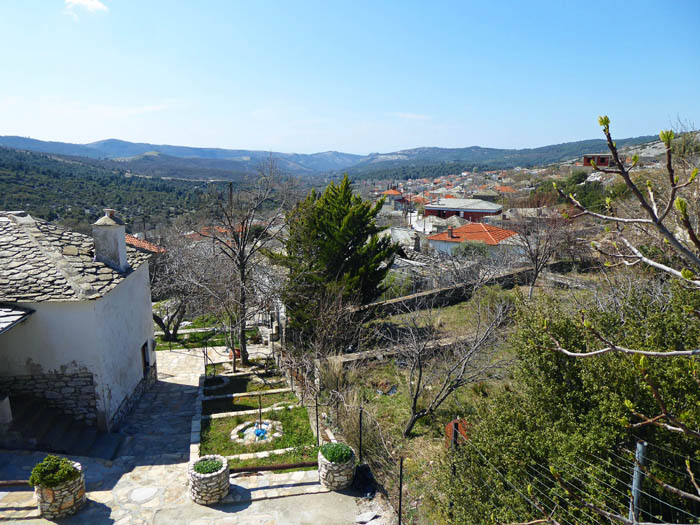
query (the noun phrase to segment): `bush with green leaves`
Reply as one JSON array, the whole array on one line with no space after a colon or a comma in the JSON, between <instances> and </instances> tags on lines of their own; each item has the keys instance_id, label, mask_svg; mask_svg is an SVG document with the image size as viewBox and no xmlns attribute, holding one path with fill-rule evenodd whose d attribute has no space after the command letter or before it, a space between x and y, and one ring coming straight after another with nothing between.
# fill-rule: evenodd
<instances>
[{"instance_id":1,"label":"bush with green leaves","mask_svg":"<svg viewBox=\"0 0 700 525\"><path fill-rule=\"evenodd\" d=\"M74 480L80 476L80 471L76 469L72 462L66 458L50 455L33 468L29 481L32 486L54 487L68 481Z\"/></svg>"},{"instance_id":2,"label":"bush with green leaves","mask_svg":"<svg viewBox=\"0 0 700 525\"><path fill-rule=\"evenodd\" d=\"M333 463L345 463L351 459L354 453L350 447L343 443L326 443L319 448L324 458Z\"/></svg>"},{"instance_id":3,"label":"bush with green leaves","mask_svg":"<svg viewBox=\"0 0 700 525\"><path fill-rule=\"evenodd\" d=\"M635 414L656 414L659 409L647 381L653 384L671 413L677 414L691 429L700 427L700 407L696 379L700 367L697 359L677 358L653 360L611 352L591 359L570 358L553 350L553 336L563 346L579 353L600 347L600 341L579 322L583 315L605 336L627 347L658 351L693 349L700 345L700 326L693 314L700 309L700 293L678 284L657 283L638 283L615 301L583 307L549 298L521 304L515 320L517 327L510 344L516 357L512 380L496 390L490 396L476 398L466 410L470 426L470 438L454 452L446 452L436 473L444 489L433 497L442 522L465 524L503 523L543 519L543 514L527 500L535 501L556 512L551 518L591 524L600 523L600 517L584 509L569 497L555 476L576 485L579 497L626 516L628 496L635 444L637 437L696 461L700 460L698 441L654 425L632 426L640 420ZM647 468L661 479L689 492L694 490L683 470L675 474L662 466L668 461L659 451ZM643 489L653 497L692 512L689 501L674 497L653 483L646 483Z\"/></svg>"},{"instance_id":4,"label":"bush with green leaves","mask_svg":"<svg viewBox=\"0 0 700 525\"><path fill-rule=\"evenodd\" d=\"M202 474L209 474L220 471L223 465L223 464L220 460L212 459L205 459L195 463L194 468L195 472Z\"/></svg>"}]
</instances>

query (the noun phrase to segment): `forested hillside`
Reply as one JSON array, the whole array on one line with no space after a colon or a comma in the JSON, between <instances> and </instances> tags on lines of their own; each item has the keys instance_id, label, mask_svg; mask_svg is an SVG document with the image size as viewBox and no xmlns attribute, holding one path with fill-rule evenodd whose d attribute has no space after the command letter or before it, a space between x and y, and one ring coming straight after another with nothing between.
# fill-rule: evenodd
<instances>
[{"instance_id":1,"label":"forested hillside","mask_svg":"<svg viewBox=\"0 0 700 525\"><path fill-rule=\"evenodd\" d=\"M372 153L368 155L357 155L333 151L309 154L303 154L210 148L199 148L130 142L112 139L83 145L57 142L47 142L20 137L1 136L0 146L59 155L70 155L75 159L111 170L123 170L148 176L206 180L238 180L257 171L271 156L284 173L307 177L348 172L353 179L400 179L434 177L464 171L541 166L577 158L586 153L606 151L605 141L597 139L580 141L527 149L504 149L479 147L453 148L424 147L385 153ZM643 144L657 139L652 135L618 140L620 147Z\"/></svg>"},{"instance_id":2,"label":"forested hillside","mask_svg":"<svg viewBox=\"0 0 700 525\"><path fill-rule=\"evenodd\" d=\"M61 222L69 226L83 231L102 214L105 207L115 208L129 225L142 225L144 218L150 226L166 223L172 217L197 207L210 186L206 183L129 177L125 176L124 171L106 169L73 160L57 159L46 155L19 151L0 147L0 210L24 210L37 217Z\"/></svg>"}]
</instances>

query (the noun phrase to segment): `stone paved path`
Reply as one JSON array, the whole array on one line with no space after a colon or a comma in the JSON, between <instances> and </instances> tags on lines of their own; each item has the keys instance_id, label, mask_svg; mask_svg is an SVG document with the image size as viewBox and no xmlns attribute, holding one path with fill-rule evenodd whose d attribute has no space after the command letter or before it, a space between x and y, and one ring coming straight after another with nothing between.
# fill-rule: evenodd
<instances>
[{"instance_id":1,"label":"stone paved path","mask_svg":"<svg viewBox=\"0 0 700 525\"><path fill-rule=\"evenodd\" d=\"M358 511L356 498L351 495L322 492L316 471L283 474L233 475L231 481L233 486L225 503L212 507L199 506L188 499L186 489L186 479L191 421L194 411L199 376L203 371L203 360L200 352L178 350L158 353L159 381L144 395L120 430L132 438L119 450L119 456L113 463L91 458L71 458L83 463L89 502L77 515L59 521L66 524L91 524L113 523L117 525L140 524L251 525L353 524ZM32 491L25 487L0 491L0 522L31 524L53 523L39 517ZM0 479L27 479L33 466L46 455L39 452L19 452L0 451Z\"/></svg>"},{"instance_id":2,"label":"stone paved path","mask_svg":"<svg viewBox=\"0 0 700 525\"><path fill-rule=\"evenodd\" d=\"M179 461L188 461L189 457L190 433L200 375L204 372L202 352L193 350L158 351L158 381L145 393L121 426L119 432L130 436L118 452L118 456L134 456L146 463L148 457L166 454L180 454Z\"/></svg>"}]
</instances>

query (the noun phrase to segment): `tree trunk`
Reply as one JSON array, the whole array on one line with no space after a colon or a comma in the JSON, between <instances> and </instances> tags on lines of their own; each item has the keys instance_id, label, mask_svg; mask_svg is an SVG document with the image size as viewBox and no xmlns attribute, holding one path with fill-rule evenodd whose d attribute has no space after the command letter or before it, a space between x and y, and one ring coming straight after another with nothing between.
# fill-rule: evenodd
<instances>
[{"instance_id":1,"label":"tree trunk","mask_svg":"<svg viewBox=\"0 0 700 525\"><path fill-rule=\"evenodd\" d=\"M528 296L528 300L531 300L533 295L534 287L538 277L540 271L534 270L533 276L529 289Z\"/></svg>"},{"instance_id":2,"label":"tree trunk","mask_svg":"<svg viewBox=\"0 0 700 525\"><path fill-rule=\"evenodd\" d=\"M163 332L164 335L162 337L164 341L171 341L173 340L168 326L165 323L162 318L155 313L152 313L152 317L154 321L159 327Z\"/></svg>"},{"instance_id":3,"label":"tree trunk","mask_svg":"<svg viewBox=\"0 0 700 525\"><path fill-rule=\"evenodd\" d=\"M403 431L403 436L407 438L409 437L411 433L413 428L418 420L423 416L415 413L411 415L411 416Z\"/></svg>"},{"instance_id":4,"label":"tree trunk","mask_svg":"<svg viewBox=\"0 0 700 525\"><path fill-rule=\"evenodd\" d=\"M241 364L245 366L250 366L249 356L247 351L245 329L246 331L247 301L245 283L245 267L240 267L240 292L239 317L238 321L239 323L239 343L241 360Z\"/></svg>"}]
</instances>

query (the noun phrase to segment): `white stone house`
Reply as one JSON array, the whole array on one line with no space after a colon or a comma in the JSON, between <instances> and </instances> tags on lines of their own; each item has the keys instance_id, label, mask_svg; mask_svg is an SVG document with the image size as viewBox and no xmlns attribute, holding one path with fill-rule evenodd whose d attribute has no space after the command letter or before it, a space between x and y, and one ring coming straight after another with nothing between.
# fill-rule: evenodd
<instances>
[{"instance_id":1,"label":"white stone house","mask_svg":"<svg viewBox=\"0 0 700 525\"><path fill-rule=\"evenodd\" d=\"M93 237L68 231L22 212L0 212L0 309L3 313L0 317L0 393L11 396L28 395L45 400L46 404L104 430L113 429L157 374L149 282L148 255L126 246L124 226L110 209L106 214L93 225Z\"/></svg>"}]
</instances>

